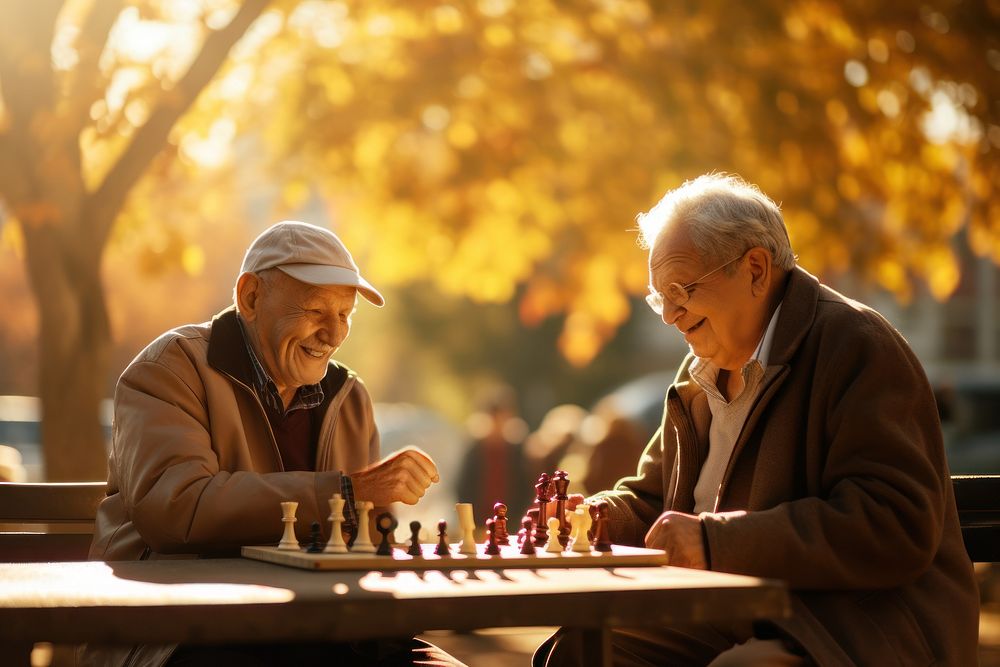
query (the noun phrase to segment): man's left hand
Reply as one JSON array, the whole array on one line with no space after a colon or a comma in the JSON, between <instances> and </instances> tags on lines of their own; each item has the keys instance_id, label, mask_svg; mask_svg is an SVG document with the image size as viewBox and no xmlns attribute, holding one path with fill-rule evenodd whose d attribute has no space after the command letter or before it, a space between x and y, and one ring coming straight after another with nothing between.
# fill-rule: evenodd
<instances>
[{"instance_id":1,"label":"man's left hand","mask_svg":"<svg viewBox=\"0 0 1000 667\"><path fill-rule=\"evenodd\" d=\"M701 522L697 516L679 512L669 511L660 515L645 536L646 547L661 549L667 552L670 565L698 569L707 569L707 560L703 542Z\"/></svg>"}]
</instances>

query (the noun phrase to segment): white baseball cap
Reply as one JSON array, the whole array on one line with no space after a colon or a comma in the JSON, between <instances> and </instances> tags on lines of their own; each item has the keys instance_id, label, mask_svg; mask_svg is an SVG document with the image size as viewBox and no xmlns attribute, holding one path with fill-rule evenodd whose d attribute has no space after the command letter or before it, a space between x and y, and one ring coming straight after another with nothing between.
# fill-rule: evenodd
<instances>
[{"instance_id":1,"label":"white baseball cap","mask_svg":"<svg viewBox=\"0 0 1000 667\"><path fill-rule=\"evenodd\" d=\"M339 285L355 287L369 301L379 307L384 306L384 298L368 281L363 278L349 251L339 238L330 230L299 221L282 221L271 226L257 237L249 247L243 260L240 273L254 273L271 268L277 268L299 281L314 285Z\"/></svg>"}]
</instances>

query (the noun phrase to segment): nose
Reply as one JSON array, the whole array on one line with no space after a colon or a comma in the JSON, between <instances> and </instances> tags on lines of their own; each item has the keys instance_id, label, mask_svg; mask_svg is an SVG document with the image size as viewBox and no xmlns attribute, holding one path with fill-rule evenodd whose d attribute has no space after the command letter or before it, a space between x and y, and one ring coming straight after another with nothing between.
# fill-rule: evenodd
<instances>
[{"instance_id":1,"label":"nose","mask_svg":"<svg viewBox=\"0 0 1000 667\"><path fill-rule=\"evenodd\" d=\"M322 343L331 347L336 348L341 344L346 337L349 329L348 325L341 321L338 315L334 315L325 319L322 326L315 334L317 339Z\"/></svg>"},{"instance_id":2,"label":"nose","mask_svg":"<svg viewBox=\"0 0 1000 667\"><path fill-rule=\"evenodd\" d=\"M661 316L664 323L669 326L673 325L685 311L684 306L678 306L666 299L664 299L662 315Z\"/></svg>"}]
</instances>

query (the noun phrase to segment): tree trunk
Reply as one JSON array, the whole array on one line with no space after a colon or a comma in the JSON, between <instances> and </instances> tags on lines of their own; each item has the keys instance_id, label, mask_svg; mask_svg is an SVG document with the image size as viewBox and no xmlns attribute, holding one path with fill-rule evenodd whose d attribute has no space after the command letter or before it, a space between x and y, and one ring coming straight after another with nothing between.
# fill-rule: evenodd
<instances>
[{"instance_id":1,"label":"tree trunk","mask_svg":"<svg viewBox=\"0 0 1000 667\"><path fill-rule=\"evenodd\" d=\"M104 434L100 420L100 403L103 396L111 342L105 303L100 278L100 253L93 253L92 240L77 237L75 230L87 228L86 224L69 224L24 225L30 282L40 310L40 369L39 386L43 418L41 430L46 481L103 480L107 478L107 457Z\"/></svg>"}]
</instances>

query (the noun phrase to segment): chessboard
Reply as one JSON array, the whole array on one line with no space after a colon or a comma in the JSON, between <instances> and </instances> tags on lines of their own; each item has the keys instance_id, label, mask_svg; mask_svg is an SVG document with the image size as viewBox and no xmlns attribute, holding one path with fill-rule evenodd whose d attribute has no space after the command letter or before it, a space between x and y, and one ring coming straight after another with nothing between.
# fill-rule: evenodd
<instances>
[{"instance_id":1,"label":"chessboard","mask_svg":"<svg viewBox=\"0 0 1000 667\"><path fill-rule=\"evenodd\" d=\"M421 571L429 570L532 568L630 567L635 566L660 566L668 564L666 552L656 549L642 548L613 544L610 552L576 552L572 551L546 552L540 548L532 555L522 555L516 545L500 545L500 555L486 555L484 544L477 544L476 555L458 553L458 545L452 545L450 555L442 556L434 553L436 544L421 544L422 556L411 556L404 548L394 547L391 556L382 556L370 553L310 553L302 549L282 549L271 546L243 546L242 557L309 570L357 571L374 570L390 571L403 570Z\"/></svg>"}]
</instances>

